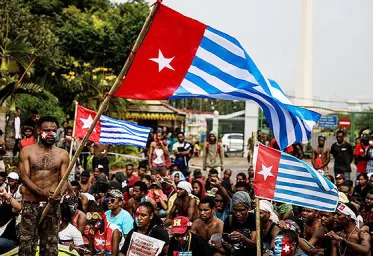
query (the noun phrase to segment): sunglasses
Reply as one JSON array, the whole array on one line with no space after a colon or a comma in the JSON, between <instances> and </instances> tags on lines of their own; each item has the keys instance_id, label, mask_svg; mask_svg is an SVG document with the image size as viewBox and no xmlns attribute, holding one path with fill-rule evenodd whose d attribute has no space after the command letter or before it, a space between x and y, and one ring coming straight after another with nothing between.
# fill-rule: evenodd
<instances>
[{"instance_id":1,"label":"sunglasses","mask_svg":"<svg viewBox=\"0 0 373 256\"><path fill-rule=\"evenodd\" d=\"M115 202L115 198L106 198L104 199L105 203L111 202L109 203L114 203Z\"/></svg>"}]
</instances>

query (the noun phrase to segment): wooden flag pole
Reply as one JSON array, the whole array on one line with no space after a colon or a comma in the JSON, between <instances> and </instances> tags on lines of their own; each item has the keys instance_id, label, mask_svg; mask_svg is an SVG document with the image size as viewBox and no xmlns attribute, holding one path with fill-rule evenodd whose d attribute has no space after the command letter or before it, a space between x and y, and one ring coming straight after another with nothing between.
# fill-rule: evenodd
<instances>
[{"instance_id":1,"label":"wooden flag pole","mask_svg":"<svg viewBox=\"0 0 373 256\"><path fill-rule=\"evenodd\" d=\"M76 121L77 111L78 102L76 101L74 101L75 105L74 119L74 123L73 128L71 141L70 148L69 157L70 161L72 158L72 154L75 141L75 130L76 126L75 125Z\"/></svg>"},{"instance_id":2,"label":"wooden flag pole","mask_svg":"<svg viewBox=\"0 0 373 256\"><path fill-rule=\"evenodd\" d=\"M255 208L256 226L256 242L257 252L257 256L261 256L261 232L260 209L260 202L259 198L255 197L255 203L256 207ZM253 137L253 141L254 149L255 151L255 148L257 140L257 132L253 132L252 137ZM253 150L251 157L251 162L253 165L253 169L255 174L255 167L256 167L253 163L253 158L254 152Z\"/></svg>"},{"instance_id":3,"label":"wooden flag pole","mask_svg":"<svg viewBox=\"0 0 373 256\"><path fill-rule=\"evenodd\" d=\"M152 9L147 18L137 39L121 71L112 87L100 106L94 119L93 120L91 125L78 148L70 162L64 175L57 187L52 197L57 197L60 193L65 184L72 169L84 146L87 142L89 137L104 111L106 110L109 102L113 94L118 90L122 83L135 57L136 53L140 47L150 27L154 17L158 8L162 1L158 1L154 3L154 4ZM49 210L51 206L49 201L42 213L41 217L39 221L39 226Z\"/></svg>"}]
</instances>

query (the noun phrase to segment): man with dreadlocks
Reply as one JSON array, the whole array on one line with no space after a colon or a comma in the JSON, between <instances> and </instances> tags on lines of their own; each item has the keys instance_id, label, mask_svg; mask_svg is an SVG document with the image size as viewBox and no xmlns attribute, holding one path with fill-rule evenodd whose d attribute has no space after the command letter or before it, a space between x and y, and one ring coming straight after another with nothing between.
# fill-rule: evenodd
<instances>
[{"instance_id":1,"label":"man with dreadlocks","mask_svg":"<svg viewBox=\"0 0 373 256\"><path fill-rule=\"evenodd\" d=\"M107 221L105 213L101 207L101 206L93 204L89 206L87 214L88 225L90 226L89 232L90 242L90 249L93 255L106 255L119 256L119 250L122 246L124 242L124 237L118 226Z\"/></svg>"},{"instance_id":2,"label":"man with dreadlocks","mask_svg":"<svg viewBox=\"0 0 373 256\"><path fill-rule=\"evenodd\" d=\"M246 192L242 191L238 191L233 195L232 202L232 211L233 215L229 215L226 219L224 223L223 234L223 239L222 244L224 248L227 255L234 255L238 256L245 255L256 255L256 229L255 214L250 212L251 208L251 200L250 195ZM228 236L224 236L225 233Z\"/></svg>"},{"instance_id":3,"label":"man with dreadlocks","mask_svg":"<svg viewBox=\"0 0 373 256\"><path fill-rule=\"evenodd\" d=\"M154 213L155 209L151 202L143 202L139 204L136 210L135 217L135 221L134 228L130 231L126 237L124 244L120 252L126 255L129 248L133 232L137 232L165 242L161 255L166 255L168 250L169 242L169 237L167 231L163 227L163 223L161 219Z\"/></svg>"}]
</instances>

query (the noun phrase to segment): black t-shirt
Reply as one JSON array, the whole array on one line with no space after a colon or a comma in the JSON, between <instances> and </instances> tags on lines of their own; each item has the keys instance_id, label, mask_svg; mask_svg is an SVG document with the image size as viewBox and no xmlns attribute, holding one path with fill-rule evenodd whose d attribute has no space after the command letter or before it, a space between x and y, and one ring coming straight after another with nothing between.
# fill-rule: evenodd
<instances>
[{"instance_id":1,"label":"black t-shirt","mask_svg":"<svg viewBox=\"0 0 373 256\"><path fill-rule=\"evenodd\" d=\"M251 238L251 232L256 231L256 227L255 214L251 213L248 213L248 215L247 219L244 223L240 223L233 217L228 216L225 220L224 225L223 232L226 233L232 233L233 231L237 231L243 234L246 238ZM256 246L252 247L249 247L241 242L237 242L239 243L233 245L234 251L235 251L235 255L241 255L245 256L250 255L256 255ZM229 251L225 254L230 255Z\"/></svg>"},{"instance_id":2,"label":"black t-shirt","mask_svg":"<svg viewBox=\"0 0 373 256\"><path fill-rule=\"evenodd\" d=\"M152 228L147 235L151 237L165 242L165 246L169 244L169 236L168 234L162 226L158 226L158 225ZM133 228L127 235L125 239L124 243L120 251L122 253L125 255L126 255L129 247L133 232L136 232Z\"/></svg>"},{"instance_id":3,"label":"black t-shirt","mask_svg":"<svg viewBox=\"0 0 373 256\"><path fill-rule=\"evenodd\" d=\"M339 145L336 143L333 144L331 148L331 153L333 156L335 160L334 169L338 171L345 172L351 172L351 167L350 165L352 161L353 156L353 152L352 145L347 142L342 143L344 144Z\"/></svg>"},{"instance_id":4,"label":"black t-shirt","mask_svg":"<svg viewBox=\"0 0 373 256\"><path fill-rule=\"evenodd\" d=\"M176 240L174 237L171 238L169 247L168 252L168 256L208 256L212 255L212 253L210 247L207 242L203 238L196 234L192 234L190 244L190 248L187 252L188 240L186 245L182 247Z\"/></svg>"},{"instance_id":5,"label":"black t-shirt","mask_svg":"<svg viewBox=\"0 0 373 256\"><path fill-rule=\"evenodd\" d=\"M15 218L17 214L12 212L12 207L9 203L3 202L1 207L0 205L0 227L2 227L7 224L7 226L4 231L2 235L0 237L15 241L16 239L16 223Z\"/></svg>"}]
</instances>

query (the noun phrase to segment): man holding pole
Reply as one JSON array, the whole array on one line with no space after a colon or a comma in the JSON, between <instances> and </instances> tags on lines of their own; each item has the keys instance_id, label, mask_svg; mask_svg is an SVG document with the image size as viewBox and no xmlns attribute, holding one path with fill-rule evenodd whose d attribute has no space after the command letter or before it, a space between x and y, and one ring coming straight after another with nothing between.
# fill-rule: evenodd
<instances>
[{"instance_id":1,"label":"man holding pole","mask_svg":"<svg viewBox=\"0 0 373 256\"><path fill-rule=\"evenodd\" d=\"M19 255L24 256L35 255L36 247L40 238L40 250L39 255L58 255L58 226L60 214L59 211L59 202L58 197L52 197L53 193L56 189L68 166L69 162L69 157L68 152L55 146L56 134L58 123L55 117L51 116L46 116L38 119L38 124L37 133L39 137L39 143L24 148L20 153L19 168L25 189L23 210L20 227L20 238ZM39 222L42 212L46 205L48 200L52 206L39 226Z\"/></svg>"}]
</instances>

